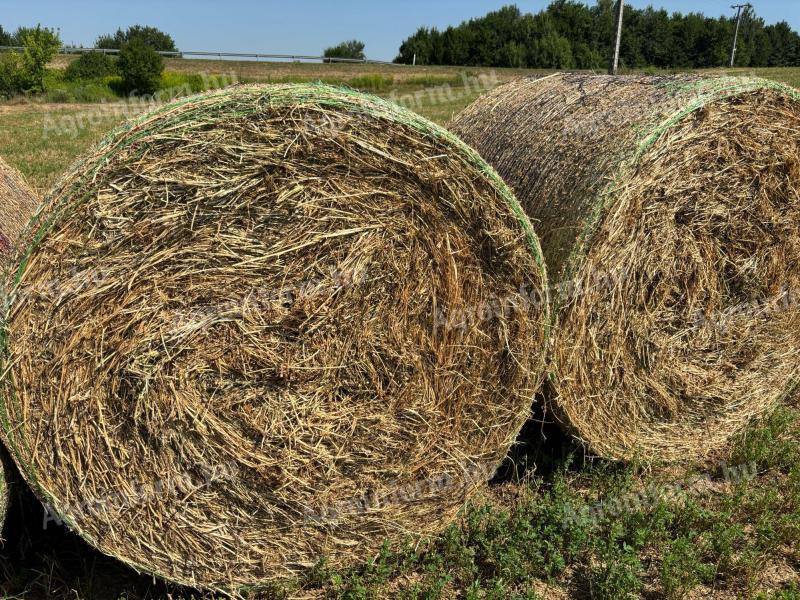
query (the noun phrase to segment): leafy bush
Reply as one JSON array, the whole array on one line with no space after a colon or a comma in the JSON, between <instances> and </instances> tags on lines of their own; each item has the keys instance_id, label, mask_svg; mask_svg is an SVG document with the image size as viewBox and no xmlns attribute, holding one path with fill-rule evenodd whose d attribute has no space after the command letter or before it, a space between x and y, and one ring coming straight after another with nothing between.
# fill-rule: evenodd
<instances>
[{"instance_id":1,"label":"leafy bush","mask_svg":"<svg viewBox=\"0 0 800 600\"><path fill-rule=\"evenodd\" d=\"M358 40L350 40L328 48L324 52L324 57L330 59L340 58L349 59L364 60L365 56L364 52L365 44Z\"/></svg>"},{"instance_id":2,"label":"leafy bush","mask_svg":"<svg viewBox=\"0 0 800 600\"><path fill-rule=\"evenodd\" d=\"M151 94L158 90L164 65L162 57L149 46L139 39L134 39L122 47L119 58L119 68L122 79L122 89L127 93Z\"/></svg>"},{"instance_id":3,"label":"leafy bush","mask_svg":"<svg viewBox=\"0 0 800 600\"><path fill-rule=\"evenodd\" d=\"M110 83L119 79L117 76L110 75L101 78L68 80L64 70L56 69L48 69L45 78L45 91L40 97L43 102L56 103L72 103L79 102L83 103L109 101L114 101L118 99L118 95Z\"/></svg>"},{"instance_id":4,"label":"leafy bush","mask_svg":"<svg viewBox=\"0 0 800 600\"><path fill-rule=\"evenodd\" d=\"M37 25L37 28L19 28L14 37L15 42L24 46L22 52L11 51L0 54L0 95L10 96L24 92L39 92L44 91L44 81L47 63L54 57L60 45L60 40L54 31Z\"/></svg>"},{"instance_id":5,"label":"leafy bush","mask_svg":"<svg viewBox=\"0 0 800 600\"><path fill-rule=\"evenodd\" d=\"M105 54L98 52L89 52L80 55L78 59L70 63L65 72L65 78L69 81L74 81L83 79L88 80L103 78L116 72L116 64L115 60Z\"/></svg>"},{"instance_id":6,"label":"leafy bush","mask_svg":"<svg viewBox=\"0 0 800 600\"><path fill-rule=\"evenodd\" d=\"M46 66L56 54L60 46L60 40L57 34L51 29L43 28L38 25L34 28L20 28L17 32L16 36L20 44L24 47L21 57L21 86L24 91L32 91L39 92L44 90L44 81Z\"/></svg>"},{"instance_id":7,"label":"leafy bush","mask_svg":"<svg viewBox=\"0 0 800 600\"><path fill-rule=\"evenodd\" d=\"M16 52L4 52L0 54L0 97L9 97L20 92L22 89L21 75L22 69L21 55Z\"/></svg>"},{"instance_id":8,"label":"leafy bush","mask_svg":"<svg viewBox=\"0 0 800 600\"><path fill-rule=\"evenodd\" d=\"M107 49L120 49L127 44L137 39L154 50L159 51L177 52L177 48L173 39L170 35L154 27L148 26L135 25L124 31L119 28L115 34L100 36L95 43L95 47Z\"/></svg>"}]
</instances>

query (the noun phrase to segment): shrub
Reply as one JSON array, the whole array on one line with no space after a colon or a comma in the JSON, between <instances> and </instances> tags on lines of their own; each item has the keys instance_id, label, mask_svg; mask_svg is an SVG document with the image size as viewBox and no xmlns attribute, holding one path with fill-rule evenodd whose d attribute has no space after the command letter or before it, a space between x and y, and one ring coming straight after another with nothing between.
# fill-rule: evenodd
<instances>
[{"instance_id":1,"label":"shrub","mask_svg":"<svg viewBox=\"0 0 800 600\"><path fill-rule=\"evenodd\" d=\"M99 79L115 73L116 69L116 64L115 60L105 54L98 52L83 53L77 60L70 63L65 72L65 78L69 81L73 81L83 79Z\"/></svg>"},{"instance_id":2,"label":"shrub","mask_svg":"<svg viewBox=\"0 0 800 600\"><path fill-rule=\"evenodd\" d=\"M4 52L0 54L0 97L9 97L22 91L21 73L22 69L21 60L21 55L16 52Z\"/></svg>"},{"instance_id":3,"label":"shrub","mask_svg":"<svg viewBox=\"0 0 800 600\"><path fill-rule=\"evenodd\" d=\"M38 26L34 28L20 28L16 35L16 41L24 47L22 52L11 51L0 54L0 96L10 96L24 92L40 92L44 90L44 81L47 63L53 58L59 48L60 40L53 30L48 29Z\"/></svg>"},{"instance_id":4,"label":"shrub","mask_svg":"<svg viewBox=\"0 0 800 600\"><path fill-rule=\"evenodd\" d=\"M350 40L328 48L324 52L324 57L330 59L339 58L363 60L365 59L364 49L366 45L362 42L357 40Z\"/></svg>"},{"instance_id":5,"label":"shrub","mask_svg":"<svg viewBox=\"0 0 800 600\"><path fill-rule=\"evenodd\" d=\"M161 76L164 66L162 57L138 38L124 45L120 52L119 63L119 68L122 79L122 90L127 93L152 94L159 88Z\"/></svg>"},{"instance_id":6,"label":"shrub","mask_svg":"<svg viewBox=\"0 0 800 600\"><path fill-rule=\"evenodd\" d=\"M135 25L124 31L120 29L113 35L105 35L98 38L95 44L96 48L117 49L121 49L125 44L129 43L135 39L139 40L156 51L162 51L177 52L177 48L173 39L170 35L154 27Z\"/></svg>"},{"instance_id":7,"label":"shrub","mask_svg":"<svg viewBox=\"0 0 800 600\"><path fill-rule=\"evenodd\" d=\"M51 29L43 28L38 25L34 28L20 28L16 34L20 44L24 47L20 59L19 83L22 91L40 92L44 90L44 81L46 66L55 55L60 47L60 40L57 34Z\"/></svg>"}]
</instances>

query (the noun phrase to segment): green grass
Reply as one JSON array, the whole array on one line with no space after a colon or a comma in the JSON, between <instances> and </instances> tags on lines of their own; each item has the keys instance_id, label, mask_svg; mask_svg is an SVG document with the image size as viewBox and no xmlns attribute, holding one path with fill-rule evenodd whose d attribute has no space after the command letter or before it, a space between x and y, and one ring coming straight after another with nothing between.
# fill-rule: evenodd
<instances>
[{"instance_id":1,"label":"green grass","mask_svg":"<svg viewBox=\"0 0 800 600\"><path fill-rule=\"evenodd\" d=\"M734 597L797 598L799 575L780 592L760 592L762 586L772 584L760 578L766 567L778 563L800 568L800 462L797 457L800 434L800 410L785 407L739 440L729 460L748 459L742 480L727 477L729 467L677 479L640 473L633 467L621 468L600 461L577 470L570 456L551 475L515 485L514 500L471 505L460 523L451 527L423 552L409 546L395 553L386 549L373 561L356 570L337 571L320 564L306 581L295 582L284 591L287 595L322 587L329 598L382 598L394 593L403 598L443 598L453 591L466 598L534 598L531 589L571 591L598 599L638 598L646 588L653 598L683 598L698 587Z\"/></svg>"},{"instance_id":2,"label":"green grass","mask_svg":"<svg viewBox=\"0 0 800 600\"><path fill-rule=\"evenodd\" d=\"M47 76L47 93L22 104L18 101L0 107L3 126L0 130L0 156L19 170L41 194L51 187L61 172L84 150L119 123L149 107L147 101L123 99L113 91L120 78L112 76L98 81L67 81L60 70L49 70ZM451 75L425 75L410 79L395 79L393 75L361 75L353 77L322 79L326 83L344 85L388 98L416 111L437 123L444 124L455 114L469 104L483 91L501 80L488 75L481 79L466 73ZM163 101L233 82L248 83L253 79L233 79L231 75L219 74L214 75L166 71L163 75L158 98ZM309 80L290 75L266 79L273 83L299 83Z\"/></svg>"},{"instance_id":3,"label":"green grass","mask_svg":"<svg viewBox=\"0 0 800 600\"><path fill-rule=\"evenodd\" d=\"M124 115L103 113L97 106L78 109L63 109L57 106L44 107L34 104L19 106L0 114L3 125L0 129L0 154L6 162L18 168L29 182L42 194L51 186L71 162L115 125L124 119Z\"/></svg>"}]
</instances>

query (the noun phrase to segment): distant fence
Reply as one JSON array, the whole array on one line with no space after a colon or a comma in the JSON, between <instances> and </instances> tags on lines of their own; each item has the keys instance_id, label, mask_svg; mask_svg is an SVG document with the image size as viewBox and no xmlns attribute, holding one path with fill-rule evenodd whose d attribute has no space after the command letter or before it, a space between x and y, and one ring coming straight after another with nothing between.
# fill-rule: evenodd
<instances>
[{"instance_id":1,"label":"distant fence","mask_svg":"<svg viewBox=\"0 0 800 600\"><path fill-rule=\"evenodd\" d=\"M298 62L307 61L320 61L326 63L348 63L393 65L399 63L367 59L334 58L321 56L302 55L280 54L240 53L203 51L156 51L162 56L175 58L192 57L200 57L229 58L252 60L270 59L287 60ZM119 54L119 49L73 47L63 47L59 49L59 54L79 54L93 52L99 52L105 54ZM13 46L0 46L0 51L11 50L23 50L25 47Z\"/></svg>"}]
</instances>

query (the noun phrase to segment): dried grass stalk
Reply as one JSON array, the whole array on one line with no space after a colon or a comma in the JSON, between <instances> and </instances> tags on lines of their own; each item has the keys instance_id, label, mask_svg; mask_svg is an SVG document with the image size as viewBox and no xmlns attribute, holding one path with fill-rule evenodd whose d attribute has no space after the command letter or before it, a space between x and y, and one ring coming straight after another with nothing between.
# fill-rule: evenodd
<instances>
[{"instance_id":1,"label":"dried grass stalk","mask_svg":"<svg viewBox=\"0 0 800 600\"><path fill-rule=\"evenodd\" d=\"M14 242L21 232L24 226L32 216L38 202L36 195L28 186L18 172L0 159L0 267L6 259ZM4 448L0 440L0 534L2 529L9 502L8 483L9 478ZM0 293L0 298L5 299L5 295Z\"/></svg>"},{"instance_id":2,"label":"dried grass stalk","mask_svg":"<svg viewBox=\"0 0 800 600\"><path fill-rule=\"evenodd\" d=\"M549 395L560 418L598 454L613 458L676 461L702 459L726 445L732 435L783 399L796 382L800 365L800 200L800 95L790 88L759 79L675 77L618 77L559 74L541 79L512 82L480 98L454 119L450 129L479 151L514 190L538 231L553 286L558 324L552 337L553 387Z\"/></svg>"},{"instance_id":3,"label":"dried grass stalk","mask_svg":"<svg viewBox=\"0 0 800 600\"><path fill-rule=\"evenodd\" d=\"M543 371L548 305L530 301L530 291L546 288L538 241L510 191L476 153L443 129L410 112L370 96L321 85L243 86L181 100L121 127L73 167L51 193L8 279L16 291L6 322L5 367L9 372L1 406L14 459L35 490L68 524L99 549L140 569L183 584L221 590L248 588L296 574L326 554L333 565L349 565L375 554L387 536L395 541L436 533L490 476L524 422ZM500 302L504 307L453 327L447 318Z\"/></svg>"}]
</instances>

